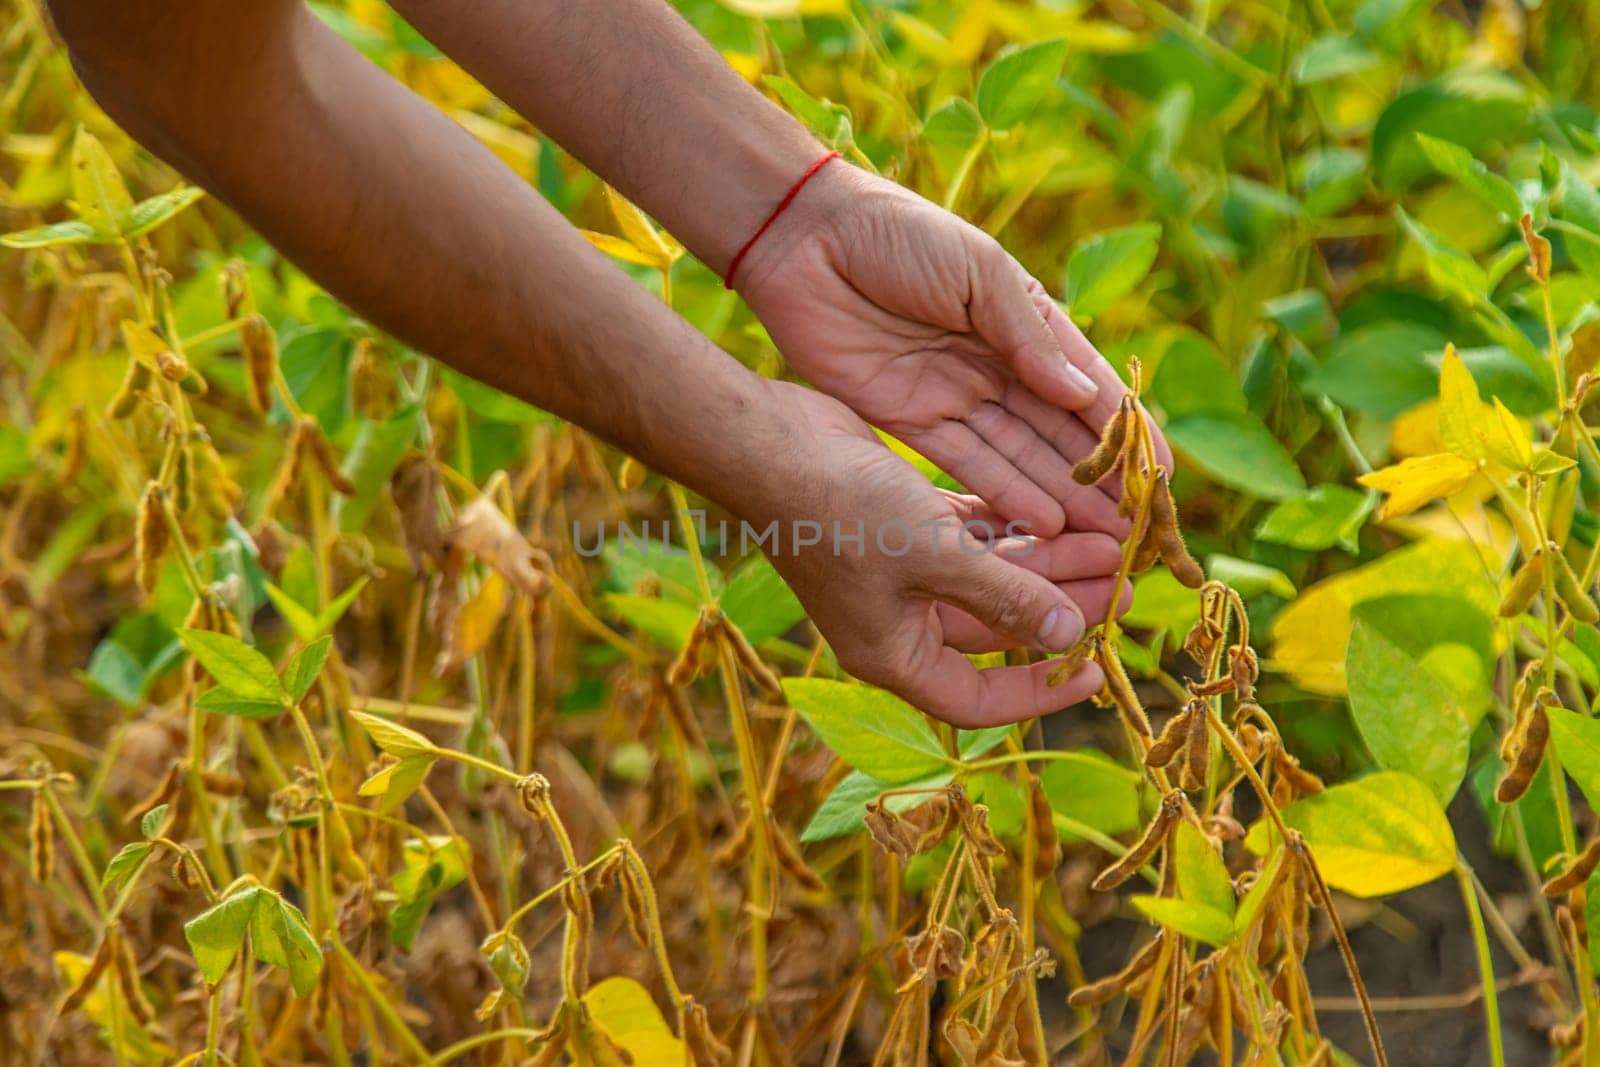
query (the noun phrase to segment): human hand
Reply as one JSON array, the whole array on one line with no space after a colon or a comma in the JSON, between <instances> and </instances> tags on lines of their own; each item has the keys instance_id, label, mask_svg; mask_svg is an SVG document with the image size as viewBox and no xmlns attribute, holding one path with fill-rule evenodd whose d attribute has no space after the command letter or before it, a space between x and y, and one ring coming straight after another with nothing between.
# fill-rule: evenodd
<instances>
[{"instance_id":1,"label":"human hand","mask_svg":"<svg viewBox=\"0 0 1600 1067\"><path fill-rule=\"evenodd\" d=\"M807 380L933 461L1003 516L1028 523L1030 532L1046 538L1067 531L1098 531L1125 538L1129 523L1116 512L1117 483L1083 488L1071 479L1071 467L1090 452L1126 389L1118 376L1037 282L990 236L902 187L837 162L820 171L750 253L733 280L790 364ZM1152 425L1159 459L1170 468L1170 450Z\"/></svg>"},{"instance_id":2,"label":"human hand","mask_svg":"<svg viewBox=\"0 0 1600 1067\"><path fill-rule=\"evenodd\" d=\"M801 386L773 381L770 386L803 435L787 453L802 467L785 473L788 490L778 504L741 516L758 527L778 523L779 543L769 554L849 674L895 692L936 717L962 727L988 726L1031 718L1061 709L1099 690L1104 677L1091 661L1058 687L1046 684L1052 662L977 670L963 654L1025 646L1063 652L1085 633L1085 617L1102 618L1110 607L1119 559L1118 543L1101 532L1070 532L1040 539L1004 537L1005 521L973 497L940 491L878 439L871 429L839 402ZM815 524L822 542L797 549L790 534L797 522ZM834 531L863 534L859 542L839 540ZM1131 594L1124 584L1118 610L1125 610Z\"/></svg>"}]
</instances>

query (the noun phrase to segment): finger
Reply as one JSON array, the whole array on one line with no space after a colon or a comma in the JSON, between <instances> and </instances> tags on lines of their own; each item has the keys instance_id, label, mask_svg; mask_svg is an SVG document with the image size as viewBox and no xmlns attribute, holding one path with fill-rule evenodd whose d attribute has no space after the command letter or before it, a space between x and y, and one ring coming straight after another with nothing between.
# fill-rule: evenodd
<instances>
[{"instance_id":1,"label":"finger","mask_svg":"<svg viewBox=\"0 0 1600 1067\"><path fill-rule=\"evenodd\" d=\"M1097 437L1129 387L1061 308L1051 300L1049 309L1040 310L1067 359L1098 384L1098 393L1093 402L1079 409L1079 416ZM1141 412L1149 426L1158 464L1171 471L1173 467L1173 457L1168 444L1153 420L1141 407Z\"/></svg>"},{"instance_id":2,"label":"finger","mask_svg":"<svg viewBox=\"0 0 1600 1067\"><path fill-rule=\"evenodd\" d=\"M906 443L960 482L972 493L983 499L994 511L1011 519L1028 523L1030 531L1042 536L1052 536L1061 532L1066 522L1065 511L1052 495L1035 483L1012 463L963 423L945 420L931 430L905 435Z\"/></svg>"},{"instance_id":3,"label":"finger","mask_svg":"<svg viewBox=\"0 0 1600 1067\"><path fill-rule=\"evenodd\" d=\"M1085 620L1080 608L1050 580L986 551L974 556L970 548L959 546L940 552L938 559L927 559L922 576L922 592L934 600L955 605L998 634L1012 641L1049 651L1063 651L1075 645L1084 632Z\"/></svg>"},{"instance_id":4,"label":"finger","mask_svg":"<svg viewBox=\"0 0 1600 1067\"><path fill-rule=\"evenodd\" d=\"M1068 409L1083 408L1095 402L1101 385L1067 358L1057 337L1045 319L1039 297L1049 302L1048 294L993 238L974 230L971 257L973 268L967 313L975 331L996 350L1022 381L1048 400Z\"/></svg>"},{"instance_id":5,"label":"finger","mask_svg":"<svg viewBox=\"0 0 1600 1067\"><path fill-rule=\"evenodd\" d=\"M944 643L965 653L985 653L1007 651L1026 646L1014 639L1001 635L966 612L950 604L937 604L936 608L944 639ZM1106 576L1093 579L1057 583L1058 587L1072 598L1088 619L1095 621L1103 620L1108 612L1114 577ZM1117 614L1123 615L1132 604L1132 585L1124 581Z\"/></svg>"},{"instance_id":6,"label":"finger","mask_svg":"<svg viewBox=\"0 0 1600 1067\"><path fill-rule=\"evenodd\" d=\"M1088 698L1100 689L1104 681L1099 666L1089 661L1073 676L1053 688L1047 681L1055 666L1049 661L1029 665L978 670L959 652L946 646L920 671L893 686L902 696L935 717L964 729L1007 724L1049 714Z\"/></svg>"},{"instance_id":7,"label":"finger","mask_svg":"<svg viewBox=\"0 0 1600 1067\"><path fill-rule=\"evenodd\" d=\"M1118 541L1103 533L1073 532L1050 538L1006 538L993 542L993 550L1001 558L1056 582L1112 576L1121 565L1121 549Z\"/></svg>"}]
</instances>

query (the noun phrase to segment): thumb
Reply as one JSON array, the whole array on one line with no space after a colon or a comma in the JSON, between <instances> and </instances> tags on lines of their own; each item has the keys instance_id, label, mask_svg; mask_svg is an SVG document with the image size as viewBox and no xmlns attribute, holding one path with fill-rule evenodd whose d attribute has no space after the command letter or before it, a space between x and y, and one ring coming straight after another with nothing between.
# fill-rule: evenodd
<instances>
[{"instance_id":1,"label":"thumb","mask_svg":"<svg viewBox=\"0 0 1600 1067\"><path fill-rule=\"evenodd\" d=\"M980 232L973 238L971 288L968 312L974 329L1003 357L1025 386L1045 400L1071 410L1083 409L1094 401L1100 389L1096 382L1070 361L1046 319L1050 298L1041 284L993 239Z\"/></svg>"},{"instance_id":2,"label":"thumb","mask_svg":"<svg viewBox=\"0 0 1600 1067\"><path fill-rule=\"evenodd\" d=\"M1065 651L1077 643L1087 627L1079 606L1052 581L988 551L977 556L963 555L962 565L946 569L941 588L934 591L936 598L954 604L1000 635L1021 644L1049 651Z\"/></svg>"}]
</instances>

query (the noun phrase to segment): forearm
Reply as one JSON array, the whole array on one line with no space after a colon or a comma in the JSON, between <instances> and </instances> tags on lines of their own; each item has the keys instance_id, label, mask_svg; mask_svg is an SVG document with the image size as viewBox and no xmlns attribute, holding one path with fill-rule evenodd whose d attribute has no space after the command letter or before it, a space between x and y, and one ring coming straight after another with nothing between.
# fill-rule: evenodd
<instances>
[{"instance_id":1,"label":"forearm","mask_svg":"<svg viewBox=\"0 0 1600 1067\"><path fill-rule=\"evenodd\" d=\"M758 493L753 457L782 446L785 430L765 386L591 249L556 212L455 124L356 55L299 4L284 0L239 5L148 0L119 4L58 1L56 14L87 83L117 120L239 211L289 258L375 324L466 372L578 423L734 510L762 510L759 499L727 499L727 487ZM158 65L134 57L158 54Z\"/></svg>"},{"instance_id":2,"label":"forearm","mask_svg":"<svg viewBox=\"0 0 1600 1067\"><path fill-rule=\"evenodd\" d=\"M477 0L468 6L446 0L391 0L415 26L507 102L671 230L700 259L719 274L822 148L798 122L752 88L663 0Z\"/></svg>"}]
</instances>

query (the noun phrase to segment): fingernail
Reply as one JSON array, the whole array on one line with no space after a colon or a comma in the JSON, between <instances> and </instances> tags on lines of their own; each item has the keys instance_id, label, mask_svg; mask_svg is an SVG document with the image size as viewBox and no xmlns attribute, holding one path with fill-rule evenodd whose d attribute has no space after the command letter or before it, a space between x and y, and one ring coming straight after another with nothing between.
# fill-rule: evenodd
<instances>
[{"instance_id":1,"label":"fingernail","mask_svg":"<svg viewBox=\"0 0 1600 1067\"><path fill-rule=\"evenodd\" d=\"M1050 609L1045 618L1039 634L1039 644L1045 650L1058 652L1067 650L1077 643L1083 632L1083 621L1077 613L1064 606L1057 606Z\"/></svg>"},{"instance_id":2,"label":"fingernail","mask_svg":"<svg viewBox=\"0 0 1600 1067\"><path fill-rule=\"evenodd\" d=\"M1066 364L1068 376L1075 386L1083 390L1092 396L1098 394L1099 386L1087 374L1068 360Z\"/></svg>"}]
</instances>

